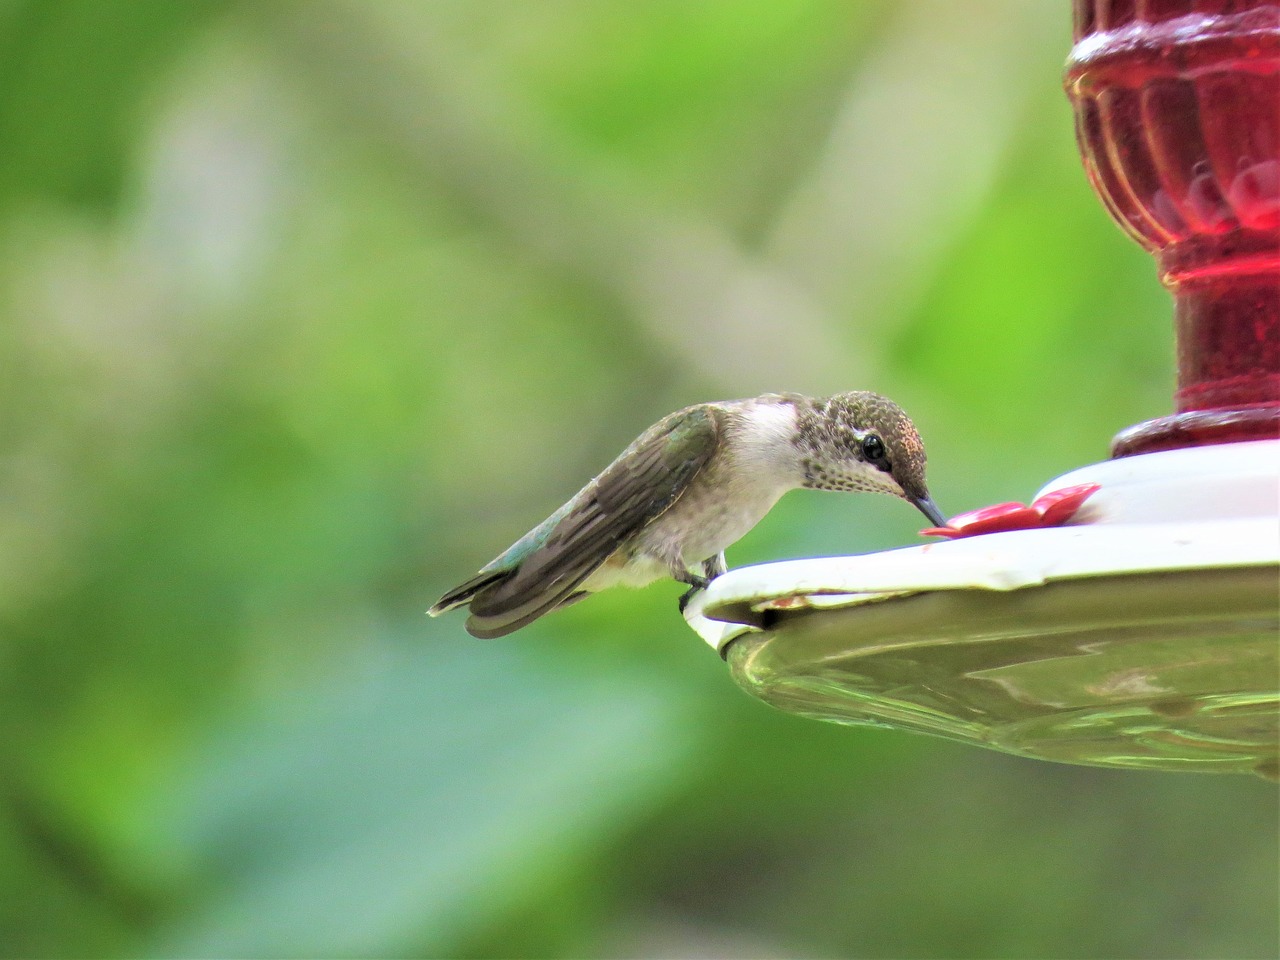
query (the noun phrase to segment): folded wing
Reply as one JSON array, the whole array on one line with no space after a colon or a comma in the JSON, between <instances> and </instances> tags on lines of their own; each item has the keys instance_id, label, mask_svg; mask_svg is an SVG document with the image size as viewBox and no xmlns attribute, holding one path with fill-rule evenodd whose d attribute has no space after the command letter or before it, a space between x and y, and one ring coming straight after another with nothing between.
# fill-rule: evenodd
<instances>
[{"instance_id":1,"label":"folded wing","mask_svg":"<svg viewBox=\"0 0 1280 960\"><path fill-rule=\"evenodd\" d=\"M512 548L504 558L524 547L529 551L507 574L493 578L492 570L503 558L445 600L469 586L473 586L467 630L478 637L496 637L512 632L553 609L579 598L581 584L616 552L620 546L672 506L715 453L720 431L715 408L700 404L674 413L647 430L589 485L547 522L554 522L549 532L541 527Z\"/></svg>"}]
</instances>

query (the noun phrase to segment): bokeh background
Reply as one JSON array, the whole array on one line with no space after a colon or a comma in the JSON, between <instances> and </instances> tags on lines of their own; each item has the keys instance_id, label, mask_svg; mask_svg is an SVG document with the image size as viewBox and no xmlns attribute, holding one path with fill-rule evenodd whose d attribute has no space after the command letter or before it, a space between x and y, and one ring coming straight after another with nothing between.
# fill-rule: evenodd
<instances>
[{"instance_id":1,"label":"bokeh background","mask_svg":"<svg viewBox=\"0 0 1280 960\"><path fill-rule=\"evenodd\" d=\"M1059 72L1070 42L1068 0L600 0L236 3L219 0L2 0L0 31L0 950L5 956L812 957L1274 957L1277 953L1277 793L1260 779L1070 769L903 734L829 726L781 714L747 697L676 613L676 584L597 597L499 642L469 639L459 617L428 621L425 607L547 514L651 421L685 403L781 390L881 389L908 407L929 443L933 494L948 513L1029 495L1056 474L1103 457L1117 429L1170 410L1170 307L1149 258L1111 224L1081 174ZM730 553L730 565L915 543L921 517L890 500L797 492Z\"/></svg>"}]
</instances>

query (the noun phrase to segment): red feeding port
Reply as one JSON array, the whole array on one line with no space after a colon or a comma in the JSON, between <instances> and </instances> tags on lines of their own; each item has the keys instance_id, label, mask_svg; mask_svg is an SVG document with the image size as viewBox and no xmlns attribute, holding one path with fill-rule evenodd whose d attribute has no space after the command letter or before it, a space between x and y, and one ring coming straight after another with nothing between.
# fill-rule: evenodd
<instances>
[{"instance_id":1,"label":"red feeding port","mask_svg":"<svg viewBox=\"0 0 1280 960\"><path fill-rule=\"evenodd\" d=\"M938 527L922 530L920 535L945 537L953 539L990 533L1058 526L1067 522L1087 499L1101 487L1096 483L1088 483L1055 490L1037 499L1030 506L1019 503L1003 503L958 515L950 519L945 527Z\"/></svg>"},{"instance_id":2,"label":"red feeding port","mask_svg":"<svg viewBox=\"0 0 1280 960\"><path fill-rule=\"evenodd\" d=\"M1161 281L1173 295L1177 358L1176 413L1131 427L1114 438L1114 457L1173 448L1280 437L1280 3L1263 0L1075 0L1075 44L1067 64L1066 88L1075 110L1078 143L1089 180L1115 221L1156 257Z\"/></svg>"}]
</instances>

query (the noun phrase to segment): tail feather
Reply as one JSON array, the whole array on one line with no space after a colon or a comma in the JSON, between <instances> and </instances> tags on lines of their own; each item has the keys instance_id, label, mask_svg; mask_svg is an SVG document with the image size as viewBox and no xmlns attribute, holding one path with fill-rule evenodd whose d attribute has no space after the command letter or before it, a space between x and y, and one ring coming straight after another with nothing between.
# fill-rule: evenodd
<instances>
[{"instance_id":1,"label":"tail feather","mask_svg":"<svg viewBox=\"0 0 1280 960\"><path fill-rule=\"evenodd\" d=\"M571 604L587 596L587 591L576 590L571 586L565 591L535 597L518 607L505 609L498 613L487 612L482 605L473 605L465 627L470 634L480 639L491 639L507 635L525 626L551 611Z\"/></svg>"},{"instance_id":2,"label":"tail feather","mask_svg":"<svg viewBox=\"0 0 1280 960\"><path fill-rule=\"evenodd\" d=\"M515 631L557 608L568 605L588 595L580 586L594 567L584 567L567 576L548 582L536 577L532 582L520 576L521 568L482 572L444 595L428 612L433 617L463 606L468 606L470 615L465 624L467 631L477 638L488 639L503 636Z\"/></svg>"},{"instance_id":3,"label":"tail feather","mask_svg":"<svg viewBox=\"0 0 1280 960\"><path fill-rule=\"evenodd\" d=\"M559 604L558 598L551 598L539 603L535 603L514 612L496 616L472 613L464 624L467 632L480 639L492 639L510 634L534 621L556 608Z\"/></svg>"},{"instance_id":4,"label":"tail feather","mask_svg":"<svg viewBox=\"0 0 1280 960\"><path fill-rule=\"evenodd\" d=\"M481 573L448 592L428 610L428 615L434 617L470 603L477 593L489 586L494 584L510 575L510 571L491 571Z\"/></svg>"}]
</instances>

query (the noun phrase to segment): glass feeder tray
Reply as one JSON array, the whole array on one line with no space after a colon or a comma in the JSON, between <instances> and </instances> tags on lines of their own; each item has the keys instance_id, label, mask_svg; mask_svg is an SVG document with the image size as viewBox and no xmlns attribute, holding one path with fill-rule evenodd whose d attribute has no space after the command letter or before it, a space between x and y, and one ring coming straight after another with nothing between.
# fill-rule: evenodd
<instances>
[{"instance_id":1,"label":"glass feeder tray","mask_svg":"<svg viewBox=\"0 0 1280 960\"><path fill-rule=\"evenodd\" d=\"M842 723L883 725L933 734L1029 757L1081 764L1182 771L1251 772L1276 779L1280 669L1280 441L1258 441L1173 450L1118 459L1079 469L1048 484L1040 494L1093 482L1101 487L1065 526L996 533L859 556L798 560L741 568L717 578L686 610L687 621L725 658L736 682L754 696L792 713Z\"/></svg>"}]
</instances>

